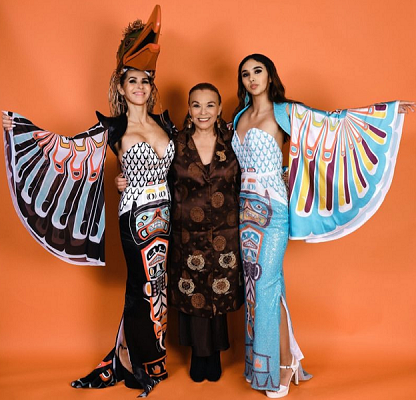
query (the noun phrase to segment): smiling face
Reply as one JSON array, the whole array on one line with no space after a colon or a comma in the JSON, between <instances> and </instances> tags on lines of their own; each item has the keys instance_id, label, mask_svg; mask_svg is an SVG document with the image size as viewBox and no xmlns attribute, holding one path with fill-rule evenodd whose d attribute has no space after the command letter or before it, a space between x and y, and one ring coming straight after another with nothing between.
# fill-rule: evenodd
<instances>
[{"instance_id":1,"label":"smiling face","mask_svg":"<svg viewBox=\"0 0 416 400\"><path fill-rule=\"evenodd\" d=\"M205 130L214 129L214 125L217 119L221 112L222 108L217 93L211 90L203 89L205 90L196 90L191 93L189 99L189 114L192 120L195 125L196 129Z\"/></svg>"},{"instance_id":2,"label":"smiling face","mask_svg":"<svg viewBox=\"0 0 416 400\"><path fill-rule=\"evenodd\" d=\"M265 65L260 62L253 59L249 59L242 65L241 70L241 79L244 86L248 93L249 93L253 96L257 96L267 92L270 81L268 73Z\"/></svg>"},{"instance_id":3,"label":"smiling face","mask_svg":"<svg viewBox=\"0 0 416 400\"><path fill-rule=\"evenodd\" d=\"M126 76L122 84L118 84L118 90L124 97L128 105L146 105L151 93L152 89L151 82L149 76L145 72L137 70L129 70L126 72Z\"/></svg>"}]
</instances>

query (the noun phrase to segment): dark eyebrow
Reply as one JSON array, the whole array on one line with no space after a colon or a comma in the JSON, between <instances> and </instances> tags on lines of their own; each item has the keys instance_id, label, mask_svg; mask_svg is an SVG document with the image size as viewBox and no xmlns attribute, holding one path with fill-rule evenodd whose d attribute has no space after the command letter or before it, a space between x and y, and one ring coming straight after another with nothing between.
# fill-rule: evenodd
<instances>
[{"instance_id":1,"label":"dark eyebrow","mask_svg":"<svg viewBox=\"0 0 416 400\"><path fill-rule=\"evenodd\" d=\"M127 79L134 79L145 80L149 80L150 78L146 76L140 77L133 75L132 75Z\"/></svg>"},{"instance_id":2,"label":"dark eyebrow","mask_svg":"<svg viewBox=\"0 0 416 400\"><path fill-rule=\"evenodd\" d=\"M259 69L263 69L263 67L259 65L260 66L257 66L253 67L253 70ZM241 73L248 72L250 71L247 70L242 70Z\"/></svg>"}]
</instances>

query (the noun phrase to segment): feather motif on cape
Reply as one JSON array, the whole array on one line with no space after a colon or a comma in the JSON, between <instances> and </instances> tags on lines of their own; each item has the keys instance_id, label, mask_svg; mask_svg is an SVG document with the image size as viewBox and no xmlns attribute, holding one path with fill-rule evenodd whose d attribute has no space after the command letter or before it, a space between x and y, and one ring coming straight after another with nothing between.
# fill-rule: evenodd
<instances>
[{"instance_id":1,"label":"feather motif on cape","mask_svg":"<svg viewBox=\"0 0 416 400\"><path fill-rule=\"evenodd\" d=\"M398 114L398 102L390 102L377 104L362 108L343 110L330 113L310 108L300 104L292 104L290 116L291 128L289 187L290 185L290 239L304 239L309 242L316 242L336 239L356 230L372 216L380 206L391 184L401 135L404 118L402 114Z\"/></svg>"},{"instance_id":2,"label":"feather motif on cape","mask_svg":"<svg viewBox=\"0 0 416 400\"><path fill-rule=\"evenodd\" d=\"M5 131L5 153L10 191L16 211L25 227L41 245L60 259L74 264L89 265L104 265L104 238L105 216L103 181L104 175L103 170L107 145L107 130L100 121L88 130L73 137L65 137L39 128L30 121L18 114L9 113L13 118L16 127L9 131Z\"/></svg>"}]
</instances>

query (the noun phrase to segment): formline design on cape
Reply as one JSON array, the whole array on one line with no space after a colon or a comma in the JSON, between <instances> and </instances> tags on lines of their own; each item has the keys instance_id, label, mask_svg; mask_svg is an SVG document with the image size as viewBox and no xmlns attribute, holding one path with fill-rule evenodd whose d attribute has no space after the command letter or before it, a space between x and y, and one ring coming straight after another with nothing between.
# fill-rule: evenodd
<instances>
[{"instance_id":1,"label":"formline design on cape","mask_svg":"<svg viewBox=\"0 0 416 400\"><path fill-rule=\"evenodd\" d=\"M6 167L10 192L16 212L26 229L44 248L62 260L73 264L86 265L104 265L105 206L104 202L103 177L108 135L107 128L100 122L89 129L73 137L67 137L43 130L21 115L9 112L16 126L12 129L4 132Z\"/></svg>"},{"instance_id":2,"label":"formline design on cape","mask_svg":"<svg viewBox=\"0 0 416 400\"><path fill-rule=\"evenodd\" d=\"M39 128L30 121L18 114L8 113L13 117L15 128L5 132L5 151L10 191L17 212L24 225L43 247L59 258L69 263L85 265L104 265L104 234L105 230L103 177L107 143L114 149L114 137L121 139L126 120L125 114L111 119L98 114L99 122L91 128L73 137L66 137ZM167 174L175 152L174 143L170 140L161 158L150 145L143 142L134 144L122 157L121 166L129 185L121 197L119 211L120 234L127 267L127 278L124 311L116 338L115 347L89 375L74 382L74 387L105 387L124 379L128 387L141 387L146 394L157 382L167 377L165 340L167 321L167 279L166 268L169 244L170 226L170 195L167 183ZM166 111L163 116L150 115L170 137L174 128ZM118 350L127 347L133 375L122 366L118 357Z\"/></svg>"},{"instance_id":3,"label":"formline design on cape","mask_svg":"<svg viewBox=\"0 0 416 400\"><path fill-rule=\"evenodd\" d=\"M291 139L289 156L290 218L290 239L303 239L309 242L319 242L337 239L353 232L365 223L380 207L391 185L403 127L404 115L398 113L399 102L387 102L359 108L326 112L309 108L301 104L294 104L291 110Z\"/></svg>"},{"instance_id":4,"label":"formline design on cape","mask_svg":"<svg viewBox=\"0 0 416 400\"><path fill-rule=\"evenodd\" d=\"M255 390L278 390L280 378L280 308L281 303L287 315L291 354L299 362L303 355L294 337L290 315L286 304L283 271L283 258L289 235L291 239L303 239L309 242L325 241L339 238L354 231L372 216L381 204L391 184L403 123L403 116L398 113L398 101L354 109L340 110L332 113L313 109L299 103L273 103L275 121L291 138L289 153L289 204L282 176L283 172L281 151L276 141L269 133L257 128L251 128L240 142L236 129L238 120L250 105L239 112L234 120L235 131L232 144L241 168L242 176L240 199L240 244L246 286L246 330L245 334L246 350L245 375ZM300 380L312 377L300 367Z\"/></svg>"}]
</instances>

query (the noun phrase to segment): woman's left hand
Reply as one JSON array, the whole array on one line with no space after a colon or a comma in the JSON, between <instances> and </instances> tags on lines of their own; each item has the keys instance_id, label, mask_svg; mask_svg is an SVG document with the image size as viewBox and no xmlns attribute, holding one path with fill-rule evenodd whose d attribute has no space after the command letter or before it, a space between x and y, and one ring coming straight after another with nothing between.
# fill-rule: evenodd
<instances>
[{"instance_id":1,"label":"woman's left hand","mask_svg":"<svg viewBox=\"0 0 416 400\"><path fill-rule=\"evenodd\" d=\"M408 114L406 113L410 112L414 112L416 107L416 103L411 101L401 101L399 102L398 113Z\"/></svg>"},{"instance_id":2,"label":"woman's left hand","mask_svg":"<svg viewBox=\"0 0 416 400\"><path fill-rule=\"evenodd\" d=\"M15 126L13 123L12 117L11 117L6 113L8 112L3 111L2 114L2 121L3 129L7 131L15 127Z\"/></svg>"}]
</instances>

